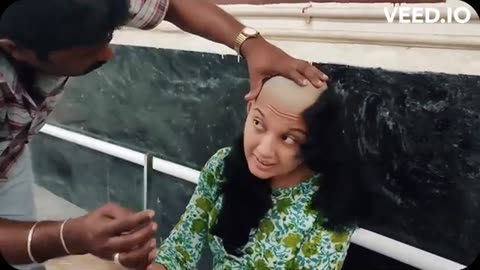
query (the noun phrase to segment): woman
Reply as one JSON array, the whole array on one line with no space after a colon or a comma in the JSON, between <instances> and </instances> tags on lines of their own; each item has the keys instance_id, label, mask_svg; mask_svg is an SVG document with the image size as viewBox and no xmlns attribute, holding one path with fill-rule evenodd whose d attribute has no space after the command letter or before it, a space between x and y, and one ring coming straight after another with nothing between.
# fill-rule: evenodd
<instances>
[{"instance_id":1,"label":"woman","mask_svg":"<svg viewBox=\"0 0 480 270\"><path fill-rule=\"evenodd\" d=\"M243 134L232 148L221 148L211 157L201 172L199 183L183 216L157 252L155 269L193 269L200 258L204 244L208 242L214 257L214 269L341 269L358 219L366 214L368 200L360 198L368 185L362 161L354 154L344 133L344 114L338 97L333 89L319 89L312 86L301 87L283 77L274 77L265 83L257 99L248 103L248 112Z\"/></svg>"}]
</instances>

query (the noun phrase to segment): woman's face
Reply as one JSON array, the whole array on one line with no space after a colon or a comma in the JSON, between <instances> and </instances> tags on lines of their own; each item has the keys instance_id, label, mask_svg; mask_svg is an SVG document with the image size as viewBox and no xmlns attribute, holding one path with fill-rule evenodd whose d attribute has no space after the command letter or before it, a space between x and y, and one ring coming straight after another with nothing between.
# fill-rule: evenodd
<instances>
[{"instance_id":1,"label":"woman's face","mask_svg":"<svg viewBox=\"0 0 480 270\"><path fill-rule=\"evenodd\" d=\"M303 168L300 153L300 146L306 141L307 135L306 127L302 117L303 111L315 102L322 91L310 85L306 87L300 87L293 82L282 77L274 77L265 83L259 95L255 101L248 102L248 113L244 128L244 151L250 172L257 177L263 179L289 175Z\"/></svg>"},{"instance_id":2,"label":"woman's face","mask_svg":"<svg viewBox=\"0 0 480 270\"><path fill-rule=\"evenodd\" d=\"M300 156L300 146L306 139L306 130L305 125L300 117L296 117L288 116L274 107L260 102L254 102L249 106L249 110L244 129L244 151L250 172L257 177L263 179L269 179L276 176L286 175L296 170L302 163Z\"/></svg>"}]
</instances>

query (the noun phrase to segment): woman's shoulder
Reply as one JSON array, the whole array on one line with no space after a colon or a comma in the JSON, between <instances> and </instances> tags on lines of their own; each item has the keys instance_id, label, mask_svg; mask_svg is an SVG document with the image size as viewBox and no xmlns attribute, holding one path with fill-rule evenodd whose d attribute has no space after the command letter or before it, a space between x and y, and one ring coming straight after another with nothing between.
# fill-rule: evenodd
<instances>
[{"instance_id":1,"label":"woman's shoulder","mask_svg":"<svg viewBox=\"0 0 480 270\"><path fill-rule=\"evenodd\" d=\"M229 154L231 150L231 147L224 147L219 149L210 157L205 166L211 169L214 168L223 167L223 164L225 159Z\"/></svg>"},{"instance_id":2,"label":"woman's shoulder","mask_svg":"<svg viewBox=\"0 0 480 270\"><path fill-rule=\"evenodd\" d=\"M217 150L208 160L204 166L202 170L204 175L207 179L207 182L213 186L221 180L222 176L225 158L227 157L231 150L231 148L229 147L225 147Z\"/></svg>"},{"instance_id":3,"label":"woman's shoulder","mask_svg":"<svg viewBox=\"0 0 480 270\"><path fill-rule=\"evenodd\" d=\"M230 153L232 148L230 147L225 147L218 149L216 152L212 157L217 157L215 158L220 159L222 160L226 157L227 157L229 153Z\"/></svg>"}]
</instances>

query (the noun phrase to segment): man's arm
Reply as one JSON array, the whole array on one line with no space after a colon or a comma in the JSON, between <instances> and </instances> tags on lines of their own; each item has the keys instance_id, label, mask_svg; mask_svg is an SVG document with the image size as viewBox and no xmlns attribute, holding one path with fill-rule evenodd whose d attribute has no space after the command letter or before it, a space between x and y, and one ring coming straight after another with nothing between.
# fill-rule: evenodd
<instances>
[{"instance_id":1,"label":"man's arm","mask_svg":"<svg viewBox=\"0 0 480 270\"><path fill-rule=\"evenodd\" d=\"M324 84L328 77L315 67L307 62L292 57L267 41L261 35L257 37L248 39L240 46L240 52L247 60L250 82L250 92L244 97L248 100L254 99L259 93L265 79L273 76L280 75L292 80L301 85L305 85L310 82L317 87L324 87ZM215 42L221 43L231 48L234 48L236 38L245 26L210 0L170 0L170 5L166 14L165 20L172 22L183 30L208 39Z\"/></svg>"},{"instance_id":2,"label":"man's arm","mask_svg":"<svg viewBox=\"0 0 480 270\"><path fill-rule=\"evenodd\" d=\"M244 26L234 18L209 0L130 0L130 12L133 18L129 21L128 26L148 30L157 26L161 21L165 20L170 22L185 31L228 46L233 49L235 39Z\"/></svg>"},{"instance_id":3,"label":"man's arm","mask_svg":"<svg viewBox=\"0 0 480 270\"><path fill-rule=\"evenodd\" d=\"M205 38L215 42L223 44L233 49L235 40L237 36L245 26L214 3L207 0L171 0L165 18L165 20L174 24L185 31Z\"/></svg>"},{"instance_id":4,"label":"man's arm","mask_svg":"<svg viewBox=\"0 0 480 270\"><path fill-rule=\"evenodd\" d=\"M157 26L164 18L169 7L169 0L123 0L129 2L131 18L127 25L128 26L146 30L151 29Z\"/></svg>"},{"instance_id":5,"label":"man's arm","mask_svg":"<svg viewBox=\"0 0 480 270\"><path fill-rule=\"evenodd\" d=\"M27 238L30 228L35 224L32 222L20 222L0 219L0 252L5 259L7 261L12 264L22 264L31 262L27 250ZM39 262L43 262L49 259L67 255L62 246L59 236L61 222L49 222L41 223L35 228L31 249L35 259Z\"/></svg>"},{"instance_id":6,"label":"man's arm","mask_svg":"<svg viewBox=\"0 0 480 270\"><path fill-rule=\"evenodd\" d=\"M64 226L63 236L68 250L73 255L90 253L96 256L110 261L115 253L120 252L120 261L124 266L139 269L144 269L153 262L155 255L155 234L157 226L152 220L154 212L150 211L135 213L114 204L108 204L83 216L69 220ZM35 222L25 222L0 219L0 252L7 262L11 264L27 264L32 262L28 253L28 235ZM61 241L61 222L55 221L45 221L38 224L33 231L31 242L31 252L34 259L38 262L43 262L50 259L67 255Z\"/></svg>"},{"instance_id":7,"label":"man's arm","mask_svg":"<svg viewBox=\"0 0 480 270\"><path fill-rule=\"evenodd\" d=\"M150 29L156 26L164 19L171 22L185 31L225 45L233 49L235 40L244 26L232 16L219 7L211 0L129 0L131 13L133 17L128 25L143 29ZM307 62L292 57L265 40L261 35L255 38L248 39L240 46L240 51L247 61L250 81L250 91L245 98L252 101L259 93L265 78L279 75L290 79L301 85L305 85L309 82L318 88L323 87L328 77L315 67Z\"/></svg>"}]
</instances>

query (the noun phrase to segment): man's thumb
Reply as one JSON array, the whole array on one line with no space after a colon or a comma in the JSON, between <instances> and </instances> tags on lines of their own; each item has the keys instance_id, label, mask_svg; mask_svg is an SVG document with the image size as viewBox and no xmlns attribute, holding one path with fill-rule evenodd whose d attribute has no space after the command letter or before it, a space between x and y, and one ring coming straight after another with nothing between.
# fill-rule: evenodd
<instances>
[{"instance_id":1,"label":"man's thumb","mask_svg":"<svg viewBox=\"0 0 480 270\"><path fill-rule=\"evenodd\" d=\"M255 99L258 95L261 89L262 85L262 81L261 79L253 78L250 81L250 90L245 97L246 100L249 101Z\"/></svg>"}]
</instances>

